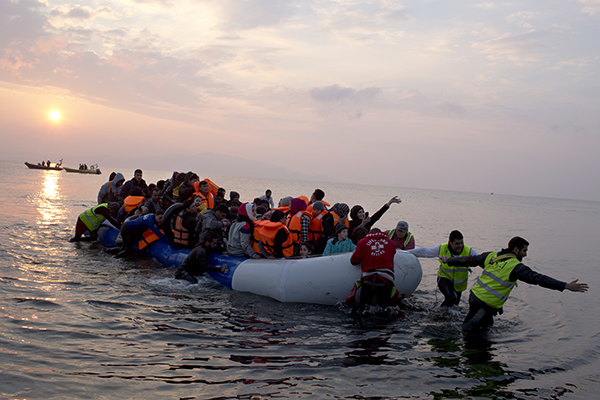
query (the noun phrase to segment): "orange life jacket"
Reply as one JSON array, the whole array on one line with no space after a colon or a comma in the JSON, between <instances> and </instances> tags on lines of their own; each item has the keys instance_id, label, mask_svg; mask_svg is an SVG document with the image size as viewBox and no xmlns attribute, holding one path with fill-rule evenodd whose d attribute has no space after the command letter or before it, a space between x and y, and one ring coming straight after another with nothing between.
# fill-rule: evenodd
<instances>
[{"instance_id":1,"label":"orange life jacket","mask_svg":"<svg viewBox=\"0 0 600 400\"><path fill-rule=\"evenodd\" d=\"M259 220L254 222L254 226L253 233L251 239L251 245L255 252L259 254L262 254L259 244L259 243L261 239L259 232L260 228L265 225L265 224L271 222L268 220Z\"/></svg>"},{"instance_id":2,"label":"orange life jacket","mask_svg":"<svg viewBox=\"0 0 600 400\"><path fill-rule=\"evenodd\" d=\"M190 233L183 225L183 219L181 215L182 214L178 214L176 218L174 229L172 231L174 236L173 241L175 243L189 248L190 242L189 244L190 238Z\"/></svg>"},{"instance_id":3,"label":"orange life jacket","mask_svg":"<svg viewBox=\"0 0 600 400\"><path fill-rule=\"evenodd\" d=\"M287 226L291 234L292 240L296 243L300 244L302 239L301 234L301 219L303 215L307 215L310 219L312 224L312 214L305 211L298 211L294 216L289 215L287 221Z\"/></svg>"},{"instance_id":4,"label":"orange life jacket","mask_svg":"<svg viewBox=\"0 0 600 400\"><path fill-rule=\"evenodd\" d=\"M282 251L284 257L289 257L293 256L294 250L294 243L292 239L292 236L289 230L283 223L279 222L275 222L267 221L268 222L262 225L259 231L259 235L263 244L263 246L268 253L276 257L275 244L275 237L280 230L283 229L287 232L287 237L286 241L282 245Z\"/></svg>"},{"instance_id":5,"label":"orange life jacket","mask_svg":"<svg viewBox=\"0 0 600 400\"><path fill-rule=\"evenodd\" d=\"M318 240L322 236L323 232L322 221L323 216L327 214L324 210L320 214L313 218L309 227L308 240L310 242L314 242Z\"/></svg>"},{"instance_id":6,"label":"orange life jacket","mask_svg":"<svg viewBox=\"0 0 600 400\"><path fill-rule=\"evenodd\" d=\"M274 208L271 210L280 210L284 212L285 213L289 213L290 208L288 207L290 206L282 206Z\"/></svg>"},{"instance_id":7,"label":"orange life jacket","mask_svg":"<svg viewBox=\"0 0 600 400\"><path fill-rule=\"evenodd\" d=\"M335 227L339 222L340 218L338 214L332 211L329 211L330 213L333 217L333 222L334 220L333 226ZM344 222L347 228L348 227L349 229L349 221L347 218Z\"/></svg>"},{"instance_id":8,"label":"orange life jacket","mask_svg":"<svg viewBox=\"0 0 600 400\"><path fill-rule=\"evenodd\" d=\"M134 209L145 200L145 197L141 196L127 196L124 201L124 208L127 213Z\"/></svg>"},{"instance_id":9,"label":"orange life jacket","mask_svg":"<svg viewBox=\"0 0 600 400\"><path fill-rule=\"evenodd\" d=\"M209 193L210 193L214 196L216 196L219 188L219 186L217 185L208 178L204 178L204 182L205 181L208 183L209 187Z\"/></svg>"},{"instance_id":10,"label":"orange life jacket","mask_svg":"<svg viewBox=\"0 0 600 400\"><path fill-rule=\"evenodd\" d=\"M142 250L152 243L157 241L161 239L150 229L148 229L143 233L142 238L138 243L138 250Z\"/></svg>"},{"instance_id":11,"label":"orange life jacket","mask_svg":"<svg viewBox=\"0 0 600 400\"><path fill-rule=\"evenodd\" d=\"M194 187L195 191L192 196L199 196L202 200L202 204L205 204L208 209L213 209L214 207L214 195L210 190L210 182L209 185L209 192L206 196L199 191L199 181L198 181L194 183Z\"/></svg>"}]
</instances>

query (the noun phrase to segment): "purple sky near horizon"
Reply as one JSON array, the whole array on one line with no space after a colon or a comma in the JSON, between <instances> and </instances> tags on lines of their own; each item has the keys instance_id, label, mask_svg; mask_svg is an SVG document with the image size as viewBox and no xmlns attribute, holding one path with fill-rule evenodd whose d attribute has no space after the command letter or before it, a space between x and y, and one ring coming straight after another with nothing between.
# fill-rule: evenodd
<instances>
[{"instance_id":1,"label":"purple sky near horizon","mask_svg":"<svg viewBox=\"0 0 600 400\"><path fill-rule=\"evenodd\" d=\"M263 162L339 181L393 186L554 197L600 201L599 125L600 0L465 1L321 0L293 1L265 0L83 0L76 2L24 0L0 0L0 79L2 158L35 150L50 154L78 153L88 161L108 154L125 158L134 153L156 155L159 170L161 155L211 152ZM49 116L50 111L58 111L62 117L54 122Z\"/></svg>"}]
</instances>

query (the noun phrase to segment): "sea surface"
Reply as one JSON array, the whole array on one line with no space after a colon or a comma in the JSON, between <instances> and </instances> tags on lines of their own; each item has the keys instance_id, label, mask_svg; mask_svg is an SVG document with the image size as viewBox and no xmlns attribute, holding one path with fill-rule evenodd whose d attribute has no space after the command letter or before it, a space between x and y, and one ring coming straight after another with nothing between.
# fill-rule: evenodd
<instances>
[{"instance_id":1,"label":"sea surface","mask_svg":"<svg viewBox=\"0 0 600 400\"><path fill-rule=\"evenodd\" d=\"M118 260L103 252L101 244L69 243L78 214L96 204L96 194L113 169L105 167L99 176L27 169L23 163L1 161L0 166L0 399L484 399L594 399L600 390L600 202L387 187L220 176L209 176L220 186L240 192L242 200L251 201L269 187L275 197L310 195L317 186L325 191L328 203L360 204L372 214L396 194L403 202L392 206L376 226L386 230L400 220L407 220L419 246L433 246L447 241L450 230L458 229L465 235L465 242L479 252L502 249L513 235L523 236L531 243L526 265L565 282L577 279L590 285L589 293L559 292L519 283L490 332L473 338L463 336L459 327L468 307L465 295L457 313L443 313L439 307L443 297L436 290L437 260L421 258L424 274L420 288L403 304L406 318L353 317L345 307L282 303L256 295L230 290L205 277L196 286L174 279L174 271L149 260ZM170 177L172 171L143 171L147 183ZM475 269L470 277L470 288L481 269ZM134 171L120 170L129 180Z\"/></svg>"}]
</instances>

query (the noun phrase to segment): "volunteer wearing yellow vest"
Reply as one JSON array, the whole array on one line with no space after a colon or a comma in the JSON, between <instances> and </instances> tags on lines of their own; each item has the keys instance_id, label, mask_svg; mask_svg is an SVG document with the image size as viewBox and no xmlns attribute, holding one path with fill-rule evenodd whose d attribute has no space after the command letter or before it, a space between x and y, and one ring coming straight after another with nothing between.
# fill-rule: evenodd
<instances>
[{"instance_id":1,"label":"volunteer wearing yellow vest","mask_svg":"<svg viewBox=\"0 0 600 400\"><path fill-rule=\"evenodd\" d=\"M413 234L408 231L409 227L408 223L405 221L398 221L396 228L385 232L388 236L394 243L397 249L402 250L410 250L415 248L415 239Z\"/></svg>"},{"instance_id":2,"label":"volunteer wearing yellow vest","mask_svg":"<svg viewBox=\"0 0 600 400\"><path fill-rule=\"evenodd\" d=\"M74 237L69 240L71 242L78 242L82 240L82 236L87 230L90 234L89 240L96 240L97 236L97 230L103 222L105 220L107 220L117 228L120 228L120 223L116 221L113 217L118 211L119 207L119 203L113 203L103 203L89 209L81 213L78 218L76 224Z\"/></svg>"},{"instance_id":3,"label":"volunteer wearing yellow vest","mask_svg":"<svg viewBox=\"0 0 600 400\"><path fill-rule=\"evenodd\" d=\"M451 307L459 304L462 292L467 288L469 270L465 267L451 267L441 262L438 272L438 287L445 299L441 306L444 307ZM464 239L462 234L459 230L455 230L450 233L448 243L442 244L432 247L406 250L417 257L430 258L438 258L444 256L473 256L479 254L464 244Z\"/></svg>"},{"instance_id":4,"label":"volunteer wearing yellow vest","mask_svg":"<svg viewBox=\"0 0 600 400\"><path fill-rule=\"evenodd\" d=\"M537 273L520 262L526 257L529 243L521 237L513 237L509 242L507 248L497 252L487 252L480 255L469 257L442 257L442 261L452 266L459 266L467 268L471 266L478 266L484 268L483 274L478 278L476 284L471 290L469 301L469 311L463 324L463 329L468 331L493 325L493 315L504 312L502 308L518 280L550 289L562 291L566 289L575 292L584 292L588 290L588 285L584 283L579 283L575 280L569 283L562 282L545 275Z\"/></svg>"}]
</instances>

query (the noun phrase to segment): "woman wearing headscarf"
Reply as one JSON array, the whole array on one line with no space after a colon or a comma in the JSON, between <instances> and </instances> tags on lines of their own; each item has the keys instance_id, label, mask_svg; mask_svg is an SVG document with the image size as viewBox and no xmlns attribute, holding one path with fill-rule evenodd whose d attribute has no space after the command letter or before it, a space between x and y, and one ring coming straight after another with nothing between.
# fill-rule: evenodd
<instances>
[{"instance_id":1,"label":"woman wearing headscarf","mask_svg":"<svg viewBox=\"0 0 600 400\"><path fill-rule=\"evenodd\" d=\"M398 198L398 196L394 196L385 204L374 214L370 217L364 210L363 206L357 205L353 206L350 212L350 217L352 218L349 222L349 237L352 238L355 244L359 241L355 241L353 235L354 229L360 226L364 228L369 232L372 227L390 207L394 203L398 204L401 203L401 199Z\"/></svg>"},{"instance_id":2,"label":"woman wearing headscarf","mask_svg":"<svg viewBox=\"0 0 600 400\"><path fill-rule=\"evenodd\" d=\"M254 229L254 221L256 221L256 206L252 203L243 203L238 209L238 216L237 221L232 224L229 231L227 250L228 255L240 257L251 257L249 258L259 259L260 255L255 252L251 244L251 240Z\"/></svg>"}]
</instances>

